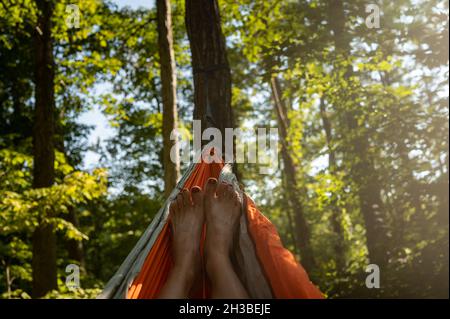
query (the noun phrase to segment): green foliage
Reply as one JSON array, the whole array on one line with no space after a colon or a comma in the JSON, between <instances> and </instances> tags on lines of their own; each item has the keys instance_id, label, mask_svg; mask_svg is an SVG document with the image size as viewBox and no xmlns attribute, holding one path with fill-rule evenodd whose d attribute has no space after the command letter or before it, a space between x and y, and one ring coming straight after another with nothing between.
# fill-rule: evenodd
<instances>
[{"instance_id":1,"label":"green foliage","mask_svg":"<svg viewBox=\"0 0 450 319\"><path fill-rule=\"evenodd\" d=\"M62 155L56 157L55 170L65 176L62 180L47 188L31 188L29 169L32 164L32 159L24 154L4 149L0 151L0 161L2 168L2 186L0 190L0 195L2 199L0 203L0 217L1 223L0 230L3 235L24 231L31 232L41 222L54 224L54 228L65 233L68 238L80 240L87 238L70 223L59 217L52 217L67 213L68 207L87 203L89 201L104 195L106 191L106 176L104 171L100 169L96 170L91 174L73 170L65 161ZM22 192L14 192L13 189L17 189Z\"/></svg>"},{"instance_id":2,"label":"green foliage","mask_svg":"<svg viewBox=\"0 0 450 319\"><path fill-rule=\"evenodd\" d=\"M88 240L88 236L63 217L68 213L68 207L80 206L105 195L107 190L107 182L105 170L95 169L91 174L75 170L67 163L63 154L57 153L55 167L57 174L61 176L52 187L38 189L32 188L31 169L33 164L31 156L9 149L0 149L0 232L2 241L0 247L0 265L8 274L6 280L10 282L9 285L13 285L14 281L31 283L31 250L29 238L38 224L47 223L52 224L55 230L68 240ZM18 297L24 298L28 295L20 289L3 295L11 298Z\"/></svg>"}]
</instances>

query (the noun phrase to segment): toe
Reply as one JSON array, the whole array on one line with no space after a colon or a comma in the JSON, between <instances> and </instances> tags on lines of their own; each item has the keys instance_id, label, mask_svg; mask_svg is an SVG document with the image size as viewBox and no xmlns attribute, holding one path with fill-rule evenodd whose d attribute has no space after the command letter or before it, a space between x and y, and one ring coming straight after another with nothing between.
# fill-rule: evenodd
<instances>
[{"instance_id":1,"label":"toe","mask_svg":"<svg viewBox=\"0 0 450 319\"><path fill-rule=\"evenodd\" d=\"M183 196L180 192L177 196L176 200L178 211L181 211L183 208L184 207L183 202Z\"/></svg>"},{"instance_id":2,"label":"toe","mask_svg":"<svg viewBox=\"0 0 450 319\"><path fill-rule=\"evenodd\" d=\"M232 185L228 185L226 192L227 193L227 197L232 200L234 200L235 194L235 193L234 189Z\"/></svg>"},{"instance_id":3,"label":"toe","mask_svg":"<svg viewBox=\"0 0 450 319\"><path fill-rule=\"evenodd\" d=\"M191 188L191 195L194 206L199 206L203 204L203 193L201 192L201 188L197 186L193 186L195 187Z\"/></svg>"},{"instance_id":4,"label":"toe","mask_svg":"<svg viewBox=\"0 0 450 319\"><path fill-rule=\"evenodd\" d=\"M213 178L209 178L207 182L206 181L205 190L205 196L209 197L213 197L216 191L217 183L217 179Z\"/></svg>"},{"instance_id":5,"label":"toe","mask_svg":"<svg viewBox=\"0 0 450 319\"><path fill-rule=\"evenodd\" d=\"M233 199L235 203L235 205L239 206L241 203L240 196L238 192L237 191L233 191Z\"/></svg>"},{"instance_id":6,"label":"toe","mask_svg":"<svg viewBox=\"0 0 450 319\"><path fill-rule=\"evenodd\" d=\"M221 182L217 188L217 196L220 198L225 198L227 194L228 184Z\"/></svg>"},{"instance_id":7,"label":"toe","mask_svg":"<svg viewBox=\"0 0 450 319\"><path fill-rule=\"evenodd\" d=\"M170 214L174 214L177 210L178 209L176 199L175 199L171 201L169 208L169 212Z\"/></svg>"},{"instance_id":8,"label":"toe","mask_svg":"<svg viewBox=\"0 0 450 319\"><path fill-rule=\"evenodd\" d=\"M190 191L189 193L188 189L183 189L181 193L183 202L183 206L186 207L187 207L191 206Z\"/></svg>"}]
</instances>

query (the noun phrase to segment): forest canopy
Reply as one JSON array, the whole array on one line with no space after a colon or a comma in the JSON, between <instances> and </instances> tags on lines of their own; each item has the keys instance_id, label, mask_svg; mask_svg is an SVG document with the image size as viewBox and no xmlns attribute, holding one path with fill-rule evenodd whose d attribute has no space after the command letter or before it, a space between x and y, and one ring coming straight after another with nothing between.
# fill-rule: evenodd
<instances>
[{"instance_id":1,"label":"forest canopy","mask_svg":"<svg viewBox=\"0 0 450 319\"><path fill-rule=\"evenodd\" d=\"M277 228L284 245L296 256L320 290L329 298L448 298L449 190L448 0L345 1L337 0L217 0L231 78L228 82L232 115L219 125L242 128L244 139L251 140L254 128L278 128L279 166L270 174L261 174L257 163L240 163L234 167L242 185ZM193 70L195 30L186 17L185 0L171 0L171 41L161 24L160 0L143 2L141 7L120 6L113 1L89 0L0 0L0 298L94 298L124 260L163 203L188 163L171 163L168 157L170 126L191 130L198 98L193 87L199 70ZM108 122L110 133L94 144L90 138L96 127L83 121L87 114L100 113ZM381 277L380 289L366 288L367 268L371 263L379 266ZM65 284L68 264L80 265L80 288L70 288ZM228 99L226 94L214 97L219 104Z\"/></svg>"}]
</instances>

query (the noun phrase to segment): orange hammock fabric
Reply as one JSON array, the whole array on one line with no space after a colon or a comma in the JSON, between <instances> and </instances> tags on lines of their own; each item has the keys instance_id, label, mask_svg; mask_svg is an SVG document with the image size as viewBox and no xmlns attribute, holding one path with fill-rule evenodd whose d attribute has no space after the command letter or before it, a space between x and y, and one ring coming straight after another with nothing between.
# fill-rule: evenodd
<instances>
[{"instance_id":1,"label":"orange hammock fabric","mask_svg":"<svg viewBox=\"0 0 450 319\"><path fill-rule=\"evenodd\" d=\"M256 254L271 288L274 298L323 298L322 294L318 288L312 284L306 272L289 251L284 248L275 227L258 209L253 201L247 196L247 207L248 231L255 245ZM151 299L157 297L167 278L172 266L172 260L170 248L170 229L167 223L163 228L151 250L147 256L140 272L133 282L127 293L127 299ZM223 163L214 163L208 164L203 162L197 164L194 171L186 181L183 187L189 189L195 186L203 188L209 177L218 178L223 167ZM210 295L205 274L198 290L191 295L195 298L206 298Z\"/></svg>"}]
</instances>

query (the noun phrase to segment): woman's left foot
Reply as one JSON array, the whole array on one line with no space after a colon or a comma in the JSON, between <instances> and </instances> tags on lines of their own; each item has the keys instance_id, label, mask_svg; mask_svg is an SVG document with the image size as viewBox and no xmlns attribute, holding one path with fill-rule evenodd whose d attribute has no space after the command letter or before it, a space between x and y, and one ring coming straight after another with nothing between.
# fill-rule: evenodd
<instances>
[{"instance_id":1,"label":"woman's left foot","mask_svg":"<svg viewBox=\"0 0 450 319\"><path fill-rule=\"evenodd\" d=\"M174 268L186 274L191 282L201 271L201 266L200 243L204 220L203 197L203 193L199 187L194 187L190 192L185 188L170 205L170 212L173 235L173 242L172 246L174 262Z\"/></svg>"}]
</instances>

